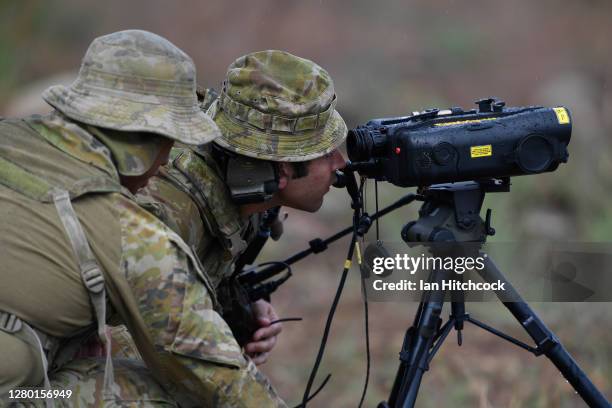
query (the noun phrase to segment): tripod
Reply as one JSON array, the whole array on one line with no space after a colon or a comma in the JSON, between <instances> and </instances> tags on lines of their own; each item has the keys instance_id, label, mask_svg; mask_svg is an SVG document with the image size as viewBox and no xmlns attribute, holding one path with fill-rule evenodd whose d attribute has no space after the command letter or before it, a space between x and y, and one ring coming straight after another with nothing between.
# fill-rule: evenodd
<instances>
[{"instance_id":1,"label":"tripod","mask_svg":"<svg viewBox=\"0 0 612 408\"><path fill-rule=\"evenodd\" d=\"M379 403L378 408L405 408L414 407L422 378L431 361L452 329L457 330L459 346L462 342L461 333L465 322L471 323L539 356L543 354L550 359L589 407L611 407L610 403L593 384L556 337L525 302L506 279L490 258L486 257L484 269L477 271L483 280L490 283L500 281L505 283L505 294L495 293L504 305L523 327L537 346L532 347L497 330L471 317L466 313L463 299L452 298L451 313L448 321L442 325L441 313L445 302L445 291L437 288L423 295L412 326L407 330L400 355L400 363L388 401ZM486 192L509 192L509 179L487 181L434 185L423 192L424 202L419 212L419 219L405 225L402 231L402 239L407 243L485 243L487 236L496 233L491 226L491 211L487 210L485 221L479 216ZM443 271L433 270L429 277L429 282L440 282L444 277Z\"/></svg>"}]
</instances>

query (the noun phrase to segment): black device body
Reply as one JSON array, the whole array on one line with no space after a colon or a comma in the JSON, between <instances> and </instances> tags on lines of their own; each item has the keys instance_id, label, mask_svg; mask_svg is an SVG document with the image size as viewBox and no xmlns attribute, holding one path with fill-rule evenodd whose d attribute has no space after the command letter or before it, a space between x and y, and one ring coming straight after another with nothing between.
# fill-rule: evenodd
<instances>
[{"instance_id":1,"label":"black device body","mask_svg":"<svg viewBox=\"0 0 612 408\"><path fill-rule=\"evenodd\" d=\"M504 102L491 98L478 101L479 110L465 111L458 107L443 111L432 109L407 117L375 119L350 131L347 140L347 151L353 167L361 175L403 187L420 186L485 178L499 178L553 171L568 158L567 146L570 140L572 126L569 111L564 107L551 108L539 107L505 107Z\"/></svg>"}]
</instances>

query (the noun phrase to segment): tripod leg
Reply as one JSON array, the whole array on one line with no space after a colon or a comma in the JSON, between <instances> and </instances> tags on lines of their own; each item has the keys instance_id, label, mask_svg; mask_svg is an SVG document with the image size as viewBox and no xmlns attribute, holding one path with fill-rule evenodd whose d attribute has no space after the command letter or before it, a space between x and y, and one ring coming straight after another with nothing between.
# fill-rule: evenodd
<instances>
[{"instance_id":1,"label":"tripod leg","mask_svg":"<svg viewBox=\"0 0 612 408\"><path fill-rule=\"evenodd\" d=\"M401 357L402 363L397 375L389 402L391 407L413 407L415 403L422 378L428 367L429 354L437 332L440 326L441 320L440 316L444 301L444 291L438 290L431 290L424 298L419 307L415 322L408 332L404 343L406 347L402 349ZM439 271L433 271L430 277L430 282L440 282L444 274Z\"/></svg>"},{"instance_id":2,"label":"tripod leg","mask_svg":"<svg viewBox=\"0 0 612 408\"><path fill-rule=\"evenodd\" d=\"M421 320L425 304L422 300L419 304L412 326L406 331L400 355L400 365L396 374L392 390L390 394L387 407L394 407L396 403L398 394L401 387L404 382L410 360L410 352L415 330Z\"/></svg>"},{"instance_id":3,"label":"tripod leg","mask_svg":"<svg viewBox=\"0 0 612 408\"><path fill-rule=\"evenodd\" d=\"M423 375L428 368L429 351L431 350L435 335L440 326L441 320L440 316L442 311L443 301L426 302L423 312L423 318L415 331L410 358L411 358L406 375L405 381L400 389L396 407L409 408L414 407Z\"/></svg>"},{"instance_id":4,"label":"tripod leg","mask_svg":"<svg viewBox=\"0 0 612 408\"><path fill-rule=\"evenodd\" d=\"M611 405L585 374L554 334L546 326L506 279L491 259L486 256L485 268L479 273L485 281L492 282L500 281L505 283L506 288L504 298L515 300L512 302L502 301L504 305L521 324L537 345L543 354L550 359L585 402L591 407L604 408L609 408ZM502 300L501 293L496 293Z\"/></svg>"}]
</instances>

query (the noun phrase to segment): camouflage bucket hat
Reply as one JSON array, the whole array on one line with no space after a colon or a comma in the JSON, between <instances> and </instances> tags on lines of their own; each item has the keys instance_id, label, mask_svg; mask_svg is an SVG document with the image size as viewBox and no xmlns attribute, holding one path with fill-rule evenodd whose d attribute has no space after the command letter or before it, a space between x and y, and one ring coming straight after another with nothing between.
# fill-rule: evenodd
<instances>
[{"instance_id":1,"label":"camouflage bucket hat","mask_svg":"<svg viewBox=\"0 0 612 408\"><path fill-rule=\"evenodd\" d=\"M69 118L94 126L129 132L147 132L157 134L187 144L204 144L220 135L216 125L199 107L196 96L195 68L192 59L167 40L150 32L138 30L126 30L95 38L84 56L78 76L70 87L58 86L49 87L42 95L44 100Z\"/></svg>"},{"instance_id":2,"label":"camouflage bucket hat","mask_svg":"<svg viewBox=\"0 0 612 408\"><path fill-rule=\"evenodd\" d=\"M265 160L298 162L314 159L334 150L346 139L347 129L344 121L335 109L336 97L332 80L326 71L313 62L282 51L269 50L249 54L238 59L230 65L219 98L211 106L208 111L223 134L215 142L231 151L244 155Z\"/></svg>"}]
</instances>

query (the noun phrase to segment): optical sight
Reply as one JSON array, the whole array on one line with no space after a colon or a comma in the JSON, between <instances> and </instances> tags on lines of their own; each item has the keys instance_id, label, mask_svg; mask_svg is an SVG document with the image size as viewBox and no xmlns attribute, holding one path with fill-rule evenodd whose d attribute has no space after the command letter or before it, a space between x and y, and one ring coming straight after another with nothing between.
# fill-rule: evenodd
<instances>
[{"instance_id":1,"label":"optical sight","mask_svg":"<svg viewBox=\"0 0 612 408\"><path fill-rule=\"evenodd\" d=\"M572 127L570 112L566 107L506 107L503 101L493 98L477 100L478 109L465 111L457 107L446 110L430 109L403 117L375 119L349 131L347 141L348 155L352 163L351 168L363 176L389 182L400 187L425 186L433 184L492 178L498 178L554 171L562 163L567 162L568 156L567 146L570 140Z\"/></svg>"}]
</instances>

